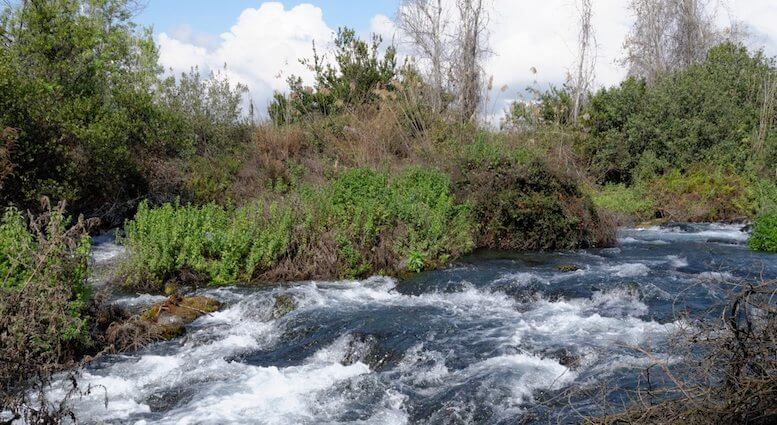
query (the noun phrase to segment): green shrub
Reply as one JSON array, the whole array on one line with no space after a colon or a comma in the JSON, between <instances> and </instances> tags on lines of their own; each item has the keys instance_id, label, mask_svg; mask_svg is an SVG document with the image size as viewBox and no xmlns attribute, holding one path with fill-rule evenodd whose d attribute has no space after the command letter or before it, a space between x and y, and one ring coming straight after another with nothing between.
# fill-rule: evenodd
<instances>
[{"instance_id":1,"label":"green shrub","mask_svg":"<svg viewBox=\"0 0 777 425\"><path fill-rule=\"evenodd\" d=\"M753 216L757 209L757 201L753 193L750 181L736 173L719 168L708 167L704 169L700 167L684 173L677 170L673 170L655 179L649 183L649 192L659 213L663 217L671 220L688 221L709 221L739 219Z\"/></svg>"},{"instance_id":2,"label":"green shrub","mask_svg":"<svg viewBox=\"0 0 777 425\"><path fill-rule=\"evenodd\" d=\"M504 146L499 150L497 141L491 141L482 148L467 152L460 158L455 178L458 197L470 203L479 226L476 246L515 250L546 250L607 245L612 242L614 235L611 225L601 220L589 196L581 192L576 181L560 172L553 171L549 165L536 154L521 147L510 149ZM489 155L482 155L484 151Z\"/></svg>"},{"instance_id":3,"label":"green shrub","mask_svg":"<svg viewBox=\"0 0 777 425\"><path fill-rule=\"evenodd\" d=\"M777 213L777 182L764 179L758 179L752 186L756 196L759 214Z\"/></svg>"},{"instance_id":4,"label":"green shrub","mask_svg":"<svg viewBox=\"0 0 777 425\"><path fill-rule=\"evenodd\" d=\"M313 269L308 277L355 277L368 273L414 271L444 263L472 249L475 226L468 206L457 204L451 192L449 179L439 171L411 168L390 179L387 173L358 168L344 171L322 189L300 188L298 192L269 205L258 202L238 208L209 204L201 206L166 204L153 209L142 203L133 220L127 222L122 240L131 255L122 268L126 283L133 286L145 286L159 289L163 282L192 272L196 278L207 280L216 285L253 281L278 265L282 256L292 261L320 261L315 251L321 249L320 243L334 243L336 276L318 276ZM295 263L295 267L307 270L309 265Z\"/></svg>"},{"instance_id":5,"label":"green shrub","mask_svg":"<svg viewBox=\"0 0 777 425\"><path fill-rule=\"evenodd\" d=\"M581 148L590 165L590 170L599 182L629 183L638 178L649 178L650 172L657 176L672 168L683 170L689 165L700 162L733 168L737 172L744 172L749 162L757 160L753 147L752 137L759 125L764 95L764 82L769 74L774 72L774 63L759 52L751 53L744 47L729 43L725 43L710 50L705 61L661 78L651 86L632 78L626 80L617 87L599 91L592 98L584 116L589 117L583 121L591 136L581 142ZM774 147L772 132L766 135L767 144L763 160L768 160Z\"/></svg>"},{"instance_id":6,"label":"green shrub","mask_svg":"<svg viewBox=\"0 0 777 425\"><path fill-rule=\"evenodd\" d=\"M416 271L446 263L451 259L469 251L474 247L473 236L475 225L472 219L469 206L457 204L453 195L449 178L441 172L433 169L423 169L410 167L392 179L385 173L359 168L346 171L334 179L328 189L324 190L320 204L325 211L329 225L327 229L337 234L339 254L346 266L341 273L342 277L358 276L369 271ZM386 244L388 252L382 254L395 260L396 264L386 264L386 258L380 258L373 253L373 248Z\"/></svg>"},{"instance_id":7,"label":"green shrub","mask_svg":"<svg viewBox=\"0 0 777 425\"><path fill-rule=\"evenodd\" d=\"M34 6L20 3L4 7L0 30L6 40L0 52L0 128L8 127L18 129L18 136L10 159L16 168L0 188L0 201L34 208L40 196L45 195L58 199L79 200L92 206L126 189L137 193L138 174L133 149L154 140L156 126L162 122L153 103L151 86L158 70L155 47L151 34L137 31L131 21L127 0L92 2L74 1L36 2Z\"/></svg>"},{"instance_id":8,"label":"green shrub","mask_svg":"<svg viewBox=\"0 0 777 425\"><path fill-rule=\"evenodd\" d=\"M393 88L393 79L397 75L396 62L396 49L390 45L380 58L380 46L382 39L374 35L370 43L359 39L354 30L347 28L340 28L335 38L333 55L335 64L327 64L314 48L312 60L300 61L313 71L315 79L314 87L303 86L302 78L292 75L288 80L290 94L287 96L276 92L268 109L268 113L272 121L278 125L298 122L306 118L328 116L342 112L347 108L373 102L380 98L376 90Z\"/></svg>"},{"instance_id":9,"label":"green shrub","mask_svg":"<svg viewBox=\"0 0 777 425\"><path fill-rule=\"evenodd\" d=\"M749 247L753 250L773 253L777 253L777 213L760 215L754 222L752 234L748 242Z\"/></svg>"},{"instance_id":10,"label":"green shrub","mask_svg":"<svg viewBox=\"0 0 777 425\"><path fill-rule=\"evenodd\" d=\"M164 280L172 278L182 271L189 271L209 279L215 284L224 284L250 280L256 273L272 266L288 247L291 235L292 212L289 206L275 203L264 206L258 202L239 209L209 204L200 207L166 204L152 210L146 203L141 204L134 219L125 225L125 235L121 240L131 253L129 261L123 266L128 285L159 287Z\"/></svg>"},{"instance_id":11,"label":"green shrub","mask_svg":"<svg viewBox=\"0 0 777 425\"><path fill-rule=\"evenodd\" d=\"M396 249L412 271L419 271L431 265L445 264L451 258L470 251L474 246L473 234L476 227L471 214L470 204L458 205L451 191L451 182L447 175L435 170L411 168L392 182L391 189L396 220L406 228L407 236L398 241Z\"/></svg>"},{"instance_id":12,"label":"green shrub","mask_svg":"<svg viewBox=\"0 0 777 425\"><path fill-rule=\"evenodd\" d=\"M627 187L622 184L611 184L603 187L596 191L592 197L594 203L598 208L602 208L610 211L627 215L635 218L641 220L652 218L655 206L653 201L649 197L644 187L640 186L635 186Z\"/></svg>"},{"instance_id":13,"label":"green shrub","mask_svg":"<svg viewBox=\"0 0 777 425\"><path fill-rule=\"evenodd\" d=\"M53 209L30 222L16 209L10 208L4 212L0 225L0 276L2 280L2 290L17 290L34 281L54 286L64 283L73 293L71 309L75 314L84 308L90 297L90 288L85 284L88 276L87 263L90 246L90 237L82 231L83 225L79 223L72 229L66 228L69 220L64 214L63 209Z\"/></svg>"},{"instance_id":14,"label":"green shrub","mask_svg":"<svg viewBox=\"0 0 777 425\"><path fill-rule=\"evenodd\" d=\"M177 78L162 79L157 50L151 31L139 28L132 22L134 0L48 0L33 2L5 2L0 13L0 32L3 43L0 49L0 197L0 205L11 205L36 210L40 196L67 201L74 211L89 213L99 210L105 224L119 224L140 198L170 199L181 192L180 168L186 170L186 160L193 156L208 158L238 144L248 143L253 126L244 117L241 109L245 87L239 84L233 87L220 73L203 80L196 69ZM193 186L209 195L219 189L197 180Z\"/></svg>"}]
</instances>

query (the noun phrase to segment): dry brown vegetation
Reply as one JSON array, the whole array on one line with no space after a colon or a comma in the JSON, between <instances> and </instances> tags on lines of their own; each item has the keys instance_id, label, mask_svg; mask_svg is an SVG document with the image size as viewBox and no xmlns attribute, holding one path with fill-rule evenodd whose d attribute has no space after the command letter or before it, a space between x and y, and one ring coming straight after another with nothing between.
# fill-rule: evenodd
<instances>
[{"instance_id":1,"label":"dry brown vegetation","mask_svg":"<svg viewBox=\"0 0 777 425\"><path fill-rule=\"evenodd\" d=\"M713 317L694 320L673 336L670 346L671 362L644 349L636 349L637 353L649 359L650 363L641 376L641 386L629 394L630 403L626 406L606 404L602 406L605 412L618 412L595 418L588 418L587 422L597 424L769 424L777 422L777 298L777 281L771 280L755 284L741 283L734 288L726 306Z\"/></svg>"}]
</instances>

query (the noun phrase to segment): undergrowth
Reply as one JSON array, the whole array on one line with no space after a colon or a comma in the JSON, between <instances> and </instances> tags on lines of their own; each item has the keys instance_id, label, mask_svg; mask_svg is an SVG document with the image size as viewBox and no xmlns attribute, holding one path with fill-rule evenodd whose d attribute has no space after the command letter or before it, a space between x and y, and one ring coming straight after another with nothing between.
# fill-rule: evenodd
<instances>
[{"instance_id":1,"label":"undergrowth","mask_svg":"<svg viewBox=\"0 0 777 425\"><path fill-rule=\"evenodd\" d=\"M626 221L631 218L641 221L647 220L653 218L655 209L655 203L648 195L646 189L642 186L635 185L630 187L620 184L610 184L601 188L592 195L594 203L599 207L627 217L623 220Z\"/></svg>"},{"instance_id":2,"label":"undergrowth","mask_svg":"<svg viewBox=\"0 0 777 425\"><path fill-rule=\"evenodd\" d=\"M240 207L207 204L202 206L166 204L154 209L143 203L134 219L127 223L122 241L131 254L124 266L125 284L160 288L163 282L175 278L191 278L207 281L217 285L266 280L272 277L355 277L370 273L397 273L422 270L445 262L450 258L472 250L474 225L468 205L455 203L447 175L432 169L409 168L396 176L363 168L355 168L341 173L323 188L306 187L273 201L257 200ZM291 267L306 259L312 262L327 262L326 267Z\"/></svg>"},{"instance_id":3,"label":"undergrowth","mask_svg":"<svg viewBox=\"0 0 777 425\"><path fill-rule=\"evenodd\" d=\"M759 216L755 221L753 227L752 234L748 242L749 247L756 251L761 251L773 253L777 253L777 213L770 213Z\"/></svg>"},{"instance_id":4,"label":"undergrowth","mask_svg":"<svg viewBox=\"0 0 777 425\"><path fill-rule=\"evenodd\" d=\"M770 187L765 181L717 167L704 167L700 165L684 172L674 169L656 177L627 186L622 184L610 184L596 190L593 197L598 207L620 214L622 222L644 221L651 219L660 219L666 221L687 221L694 222L717 221L742 221L754 216L762 208L769 203Z\"/></svg>"},{"instance_id":5,"label":"undergrowth","mask_svg":"<svg viewBox=\"0 0 777 425\"><path fill-rule=\"evenodd\" d=\"M53 373L76 364L80 352L92 345L89 326L91 289L87 284L88 270L89 238L86 232L89 224L81 219L71 226L63 204L55 208L43 208L48 212L29 218L13 208L5 211L0 224L0 378L0 405L15 417L29 423L54 423L71 414L64 404L50 404L42 394L44 388Z\"/></svg>"}]
</instances>

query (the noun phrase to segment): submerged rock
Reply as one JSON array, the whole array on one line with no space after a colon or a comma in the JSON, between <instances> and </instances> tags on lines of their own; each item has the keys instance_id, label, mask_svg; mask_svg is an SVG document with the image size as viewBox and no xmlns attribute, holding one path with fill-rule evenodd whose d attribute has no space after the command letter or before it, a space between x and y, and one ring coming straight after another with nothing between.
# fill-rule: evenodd
<instances>
[{"instance_id":1,"label":"submerged rock","mask_svg":"<svg viewBox=\"0 0 777 425\"><path fill-rule=\"evenodd\" d=\"M705 241L708 243L714 243L732 245L743 245L746 243L743 241L725 238L715 237L717 238L709 238Z\"/></svg>"},{"instance_id":2,"label":"submerged rock","mask_svg":"<svg viewBox=\"0 0 777 425\"><path fill-rule=\"evenodd\" d=\"M629 282L625 282L622 286L623 288L629 295L636 296L641 294L641 288L640 284L636 282L631 281Z\"/></svg>"},{"instance_id":3,"label":"submerged rock","mask_svg":"<svg viewBox=\"0 0 777 425\"><path fill-rule=\"evenodd\" d=\"M663 227L670 229L677 229L678 231L691 233L696 230L693 225L688 223L680 222L668 221Z\"/></svg>"},{"instance_id":4,"label":"submerged rock","mask_svg":"<svg viewBox=\"0 0 777 425\"><path fill-rule=\"evenodd\" d=\"M572 264L564 264L557 266L557 269L562 272L574 272L580 270L580 269L581 268L576 265Z\"/></svg>"},{"instance_id":5,"label":"submerged rock","mask_svg":"<svg viewBox=\"0 0 777 425\"><path fill-rule=\"evenodd\" d=\"M376 349L378 339L371 335L360 333L354 333L349 341L345 356L344 357L341 362L344 365L351 365L359 361L368 362L368 357L370 357Z\"/></svg>"},{"instance_id":6,"label":"submerged rock","mask_svg":"<svg viewBox=\"0 0 777 425\"><path fill-rule=\"evenodd\" d=\"M369 366L371 370L380 371L392 364L396 364L401 355L392 351L386 351L380 347L379 340L376 336L360 332L355 332L350 337L344 356L339 363L347 366L359 362L361 362Z\"/></svg>"},{"instance_id":7,"label":"submerged rock","mask_svg":"<svg viewBox=\"0 0 777 425\"><path fill-rule=\"evenodd\" d=\"M543 356L544 357L550 358L558 360L559 364L566 367L571 370L575 370L581 366L582 362L582 356L569 349L565 348L561 348L554 350L550 351L546 351Z\"/></svg>"},{"instance_id":8,"label":"submerged rock","mask_svg":"<svg viewBox=\"0 0 777 425\"><path fill-rule=\"evenodd\" d=\"M275 297L275 299L271 314L271 319L277 319L282 317L288 314L296 309L296 303L294 299L289 295L282 294Z\"/></svg>"},{"instance_id":9,"label":"submerged rock","mask_svg":"<svg viewBox=\"0 0 777 425\"><path fill-rule=\"evenodd\" d=\"M214 299L202 296L183 297L174 295L164 301L153 305L141 314L142 318L160 325L174 324L178 323L186 325L201 316L216 311L220 308L220 303Z\"/></svg>"}]
</instances>

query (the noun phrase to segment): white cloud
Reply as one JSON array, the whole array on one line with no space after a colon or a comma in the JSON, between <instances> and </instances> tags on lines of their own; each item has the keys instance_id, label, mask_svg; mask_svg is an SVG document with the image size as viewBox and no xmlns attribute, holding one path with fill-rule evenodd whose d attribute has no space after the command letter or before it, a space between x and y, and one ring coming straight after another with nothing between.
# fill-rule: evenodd
<instances>
[{"instance_id":1,"label":"white cloud","mask_svg":"<svg viewBox=\"0 0 777 425\"><path fill-rule=\"evenodd\" d=\"M766 53L773 56L777 54L777 24L777 2L773 0L733 0L728 9L732 20L739 20L747 25L754 39L755 48L763 47Z\"/></svg>"},{"instance_id":2,"label":"white cloud","mask_svg":"<svg viewBox=\"0 0 777 425\"><path fill-rule=\"evenodd\" d=\"M333 30L324 23L322 10L309 4L301 4L286 11L282 3L268 2L255 9L249 8L244 10L229 31L220 35L219 42L210 48L197 44L197 39L183 34L187 40L180 39L181 35L161 33L158 37L161 65L178 73L187 71L194 66L198 66L205 72L222 69L226 65L226 75L234 82L242 82L249 87L252 97L260 110L266 105L274 90L283 90L286 86L286 78L291 75L310 76L310 71L298 62L299 58L310 57L313 40L323 48L331 41Z\"/></svg>"},{"instance_id":3,"label":"white cloud","mask_svg":"<svg viewBox=\"0 0 777 425\"><path fill-rule=\"evenodd\" d=\"M525 94L525 88L535 82L540 85L551 83L558 85L564 82L575 61L577 36L577 11L574 0L545 0L541 3L524 1L494 0L494 12L491 18L491 44L494 54L486 63L486 73L494 77L494 87L499 88L508 85L506 93L492 92L494 99L492 107L497 110L485 112L497 115L511 99ZM597 42L596 80L598 84L607 85L615 84L624 77L625 71L617 62L621 54L622 41L630 25L625 0L598 0L594 2L593 21Z\"/></svg>"},{"instance_id":4,"label":"white cloud","mask_svg":"<svg viewBox=\"0 0 777 425\"><path fill-rule=\"evenodd\" d=\"M371 19L370 24L370 32L381 36L385 42L390 43L395 42L397 30L396 25L393 20L386 16L381 14L378 14Z\"/></svg>"}]
</instances>

